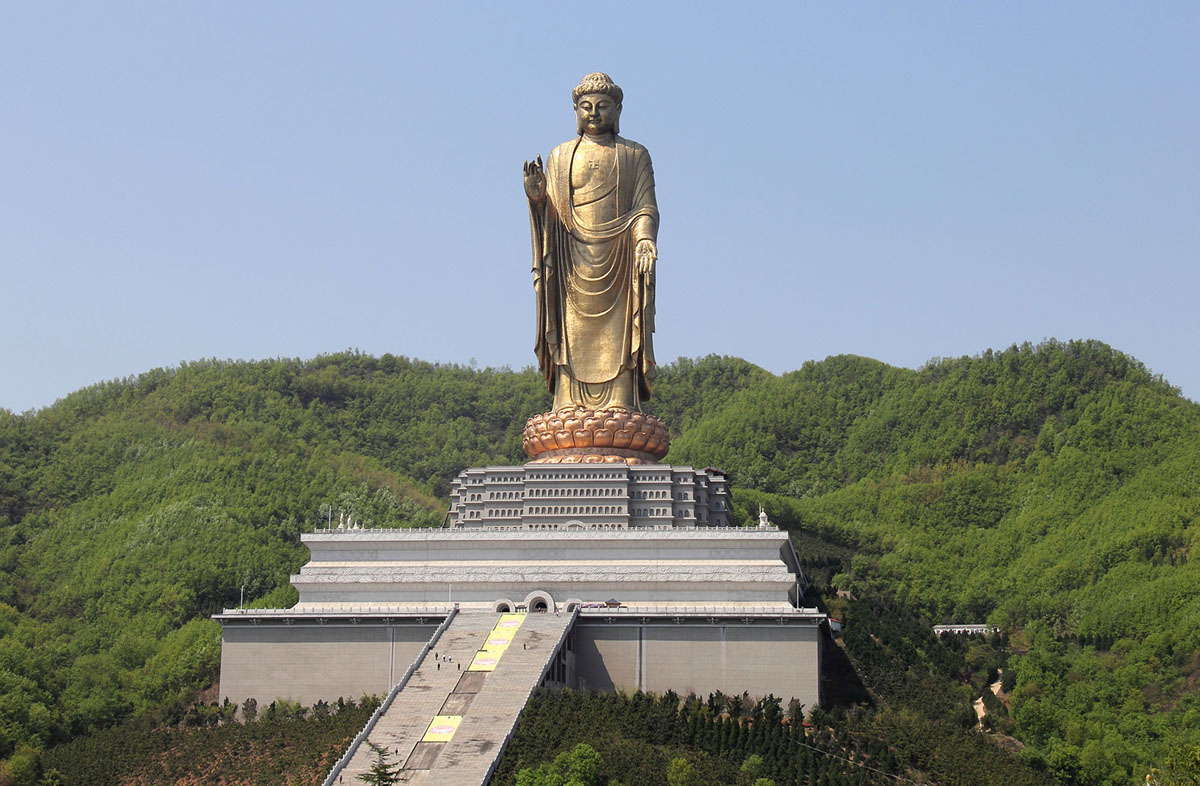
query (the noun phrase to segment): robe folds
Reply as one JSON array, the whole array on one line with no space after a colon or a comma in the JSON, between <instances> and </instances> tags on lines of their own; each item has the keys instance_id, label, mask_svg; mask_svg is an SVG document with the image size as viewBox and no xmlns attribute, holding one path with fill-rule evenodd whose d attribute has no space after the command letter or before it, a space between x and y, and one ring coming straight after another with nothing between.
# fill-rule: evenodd
<instances>
[{"instance_id":1,"label":"robe folds","mask_svg":"<svg viewBox=\"0 0 1200 786\"><path fill-rule=\"evenodd\" d=\"M637 273L634 255L638 240L657 240L658 217L651 160L645 147L616 135L612 170L573 190L571 172L580 138L566 142L553 149L546 163L546 199L540 203L530 202L534 289L537 303L537 332L534 350L548 389L555 394L554 408L576 405L594 409L613 408L639 410L641 401L649 398L655 367L652 345L655 275Z\"/></svg>"}]
</instances>

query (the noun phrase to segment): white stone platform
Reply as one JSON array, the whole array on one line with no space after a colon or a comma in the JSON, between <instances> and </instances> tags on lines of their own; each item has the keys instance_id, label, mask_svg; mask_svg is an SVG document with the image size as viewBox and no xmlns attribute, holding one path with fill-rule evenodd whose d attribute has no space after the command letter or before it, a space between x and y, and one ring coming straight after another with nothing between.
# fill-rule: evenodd
<instances>
[{"instance_id":1,"label":"white stone platform","mask_svg":"<svg viewBox=\"0 0 1200 786\"><path fill-rule=\"evenodd\" d=\"M223 627L221 695L232 700L290 698L302 701L385 693L429 644L435 628L457 609L465 615L544 611L544 618L574 620L564 639L562 668L550 682L602 690L742 693L796 698L811 707L819 701L823 614L798 605L803 578L788 534L773 527L686 526L552 525L530 528L517 526L473 526L393 530L324 530L301 536L312 557L292 579L300 598L294 609L228 611L217 616ZM592 467L556 468L591 473ZM564 482L597 480L564 476Z\"/></svg>"},{"instance_id":2,"label":"white stone platform","mask_svg":"<svg viewBox=\"0 0 1200 786\"><path fill-rule=\"evenodd\" d=\"M794 613L801 572L787 534L774 528L678 527L659 529L551 530L471 528L323 531L301 536L313 557L291 581L301 596L294 612L339 609L370 610L385 606L410 611L445 609L448 603L490 611L546 608L596 607L614 600L625 606L638 606L667 614L673 610L708 608L718 612L751 609L761 613Z\"/></svg>"}]
</instances>

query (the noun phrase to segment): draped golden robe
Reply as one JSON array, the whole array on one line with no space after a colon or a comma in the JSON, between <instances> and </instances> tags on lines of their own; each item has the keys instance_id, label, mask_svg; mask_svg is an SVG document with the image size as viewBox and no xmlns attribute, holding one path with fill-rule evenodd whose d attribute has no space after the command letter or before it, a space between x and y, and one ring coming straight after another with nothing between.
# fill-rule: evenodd
<instances>
[{"instance_id":1,"label":"draped golden robe","mask_svg":"<svg viewBox=\"0 0 1200 786\"><path fill-rule=\"evenodd\" d=\"M578 147L588 144L582 137L559 145L551 153L546 162L546 199L540 203L530 202L534 286L537 303L537 330L535 352L549 391L554 392L554 408L576 405L592 409L615 408L639 410L641 401L649 398L655 367L652 345L655 275L637 273L634 256L639 239L657 240L658 215L650 156L642 145L615 135L611 170L590 175L585 185L572 169L581 165Z\"/></svg>"}]
</instances>

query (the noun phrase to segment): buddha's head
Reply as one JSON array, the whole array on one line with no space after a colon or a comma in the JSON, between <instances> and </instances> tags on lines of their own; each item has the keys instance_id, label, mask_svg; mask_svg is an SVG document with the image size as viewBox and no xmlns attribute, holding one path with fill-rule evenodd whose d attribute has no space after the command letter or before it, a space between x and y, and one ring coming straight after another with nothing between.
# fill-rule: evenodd
<instances>
[{"instance_id":1,"label":"buddha's head","mask_svg":"<svg viewBox=\"0 0 1200 786\"><path fill-rule=\"evenodd\" d=\"M597 136L612 133L619 133L619 119L622 106L623 92L607 74L596 72L585 76L572 92L577 122L577 133Z\"/></svg>"}]
</instances>

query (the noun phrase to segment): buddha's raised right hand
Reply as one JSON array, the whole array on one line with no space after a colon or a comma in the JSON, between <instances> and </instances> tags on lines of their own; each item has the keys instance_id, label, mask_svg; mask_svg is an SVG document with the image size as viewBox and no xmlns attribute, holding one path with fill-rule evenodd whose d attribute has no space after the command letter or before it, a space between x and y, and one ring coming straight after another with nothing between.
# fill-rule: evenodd
<instances>
[{"instance_id":1,"label":"buddha's raised right hand","mask_svg":"<svg viewBox=\"0 0 1200 786\"><path fill-rule=\"evenodd\" d=\"M541 158L539 154L535 161L525 161L524 166L524 187L528 198L534 202L541 202L546 196L546 181Z\"/></svg>"}]
</instances>

